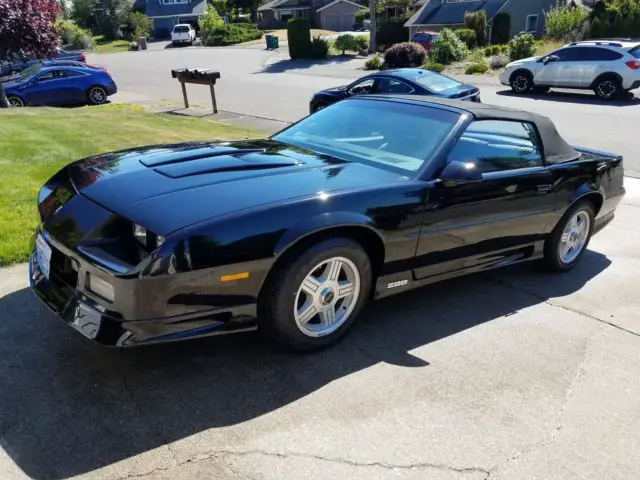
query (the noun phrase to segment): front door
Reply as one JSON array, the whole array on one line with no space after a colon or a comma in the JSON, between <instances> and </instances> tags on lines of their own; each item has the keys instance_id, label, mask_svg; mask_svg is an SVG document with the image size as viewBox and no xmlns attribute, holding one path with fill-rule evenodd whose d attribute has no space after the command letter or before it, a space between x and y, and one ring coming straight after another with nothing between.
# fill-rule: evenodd
<instances>
[{"instance_id":1,"label":"front door","mask_svg":"<svg viewBox=\"0 0 640 480\"><path fill-rule=\"evenodd\" d=\"M64 72L60 70L49 70L38 75L34 78L33 82L27 89L27 100L30 105L57 105L65 103L72 93L67 81L64 77Z\"/></svg>"},{"instance_id":2,"label":"front door","mask_svg":"<svg viewBox=\"0 0 640 480\"><path fill-rule=\"evenodd\" d=\"M573 47L567 47L552 53L548 56L555 59L548 62L534 80L537 85L543 85L557 87L577 87L576 80L580 75L581 63L577 55L579 48Z\"/></svg>"},{"instance_id":3,"label":"front door","mask_svg":"<svg viewBox=\"0 0 640 480\"><path fill-rule=\"evenodd\" d=\"M534 243L540 239L553 217L554 203L553 180L551 172L543 163L539 138L535 127L528 123L491 120L477 120L469 126L449 155L447 161L472 162L482 171L482 181L449 185L438 181L430 191L423 220L416 260L415 277L420 279L453 271L494 266L503 261L525 257L532 253Z\"/></svg>"}]
</instances>

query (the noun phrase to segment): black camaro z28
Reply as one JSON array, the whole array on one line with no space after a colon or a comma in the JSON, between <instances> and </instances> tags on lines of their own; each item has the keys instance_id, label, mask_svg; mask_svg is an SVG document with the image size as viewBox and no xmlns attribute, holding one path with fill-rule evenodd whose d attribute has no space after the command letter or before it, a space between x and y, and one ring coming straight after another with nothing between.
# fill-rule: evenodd
<instances>
[{"instance_id":1,"label":"black camaro z28","mask_svg":"<svg viewBox=\"0 0 640 480\"><path fill-rule=\"evenodd\" d=\"M624 194L622 157L568 145L547 118L525 112L454 100L397 96L367 96L345 100L307 117L266 140L159 145L105 154L74 162L52 177L39 192L40 223L34 236L30 270L32 290L63 320L89 338L106 345L129 346L256 329L263 330L285 347L303 351L327 346L345 334L369 298L380 298L451 277L537 259L554 271L569 271L582 257L592 235L609 222Z\"/></svg>"}]
</instances>

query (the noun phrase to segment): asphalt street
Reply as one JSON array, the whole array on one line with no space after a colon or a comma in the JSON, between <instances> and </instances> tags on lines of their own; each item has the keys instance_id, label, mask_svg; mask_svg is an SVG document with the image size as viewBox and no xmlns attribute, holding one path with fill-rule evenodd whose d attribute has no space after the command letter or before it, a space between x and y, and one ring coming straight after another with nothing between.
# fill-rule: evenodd
<instances>
[{"instance_id":1,"label":"asphalt street","mask_svg":"<svg viewBox=\"0 0 640 480\"><path fill-rule=\"evenodd\" d=\"M179 84L170 74L172 68L214 68L220 71L222 76L216 87L219 107L224 110L290 122L297 120L308 114L308 103L314 91L347 83L365 74L360 68L364 60L340 59L312 64L306 61L290 61L284 52L265 51L262 47L244 48L190 48L171 48L149 51L89 56L90 62L108 67L122 93L113 100L135 98L155 102L182 102L182 94ZM466 77L481 88L483 102L534 111L550 116L567 140L577 145L624 154L627 175L640 176L640 98L617 102L601 102L590 92L564 92L545 95L515 96L495 79L483 77ZM211 105L208 87L187 85L191 103L203 106Z\"/></svg>"}]
</instances>

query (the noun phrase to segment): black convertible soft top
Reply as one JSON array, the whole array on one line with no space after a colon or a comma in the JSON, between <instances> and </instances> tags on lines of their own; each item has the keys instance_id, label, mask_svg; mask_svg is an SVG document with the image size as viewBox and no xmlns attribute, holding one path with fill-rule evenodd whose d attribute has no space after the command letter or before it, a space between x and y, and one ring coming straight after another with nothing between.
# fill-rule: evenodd
<instances>
[{"instance_id":1,"label":"black convertible soft top","mask_svg":"<svg viewBox=\"0 0 640 480\"><path fill-rule=\"evenodd\" d=\"M493 105L435 97L394 95L368 95L364 97L356 97L360 99L367 97L386 100L399 101L416 104L423 104L431 106L439 106L462 113L466 112L479 120L505 120L527 122L532 123L536 126L541 138L544 150L545 159L546 163L560 163L575 160L580 157L579 153L564 140L557 130L554 124L548 117L534 113Z\"/></svg>"}]
</instances>

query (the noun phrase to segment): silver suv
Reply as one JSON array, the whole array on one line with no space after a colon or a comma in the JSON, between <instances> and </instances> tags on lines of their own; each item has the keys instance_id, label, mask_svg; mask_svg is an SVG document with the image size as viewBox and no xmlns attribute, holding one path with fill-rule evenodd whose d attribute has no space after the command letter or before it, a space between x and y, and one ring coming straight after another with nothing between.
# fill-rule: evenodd
<instances>
[{"instance_id":1,"label":"silver suv","mask_svg":"<svg viewBox=\"0 0 640 480\"><path fill-rule=\"evenodd\" d=\"M502 84L510 86L515 93L526 93L532 91L545 94L552 88L583 89L591 89L602 99L609 100L619 97L623 93L640 87L640 42L616 40L593 40L571 43L547 55L529 58L509 63L500 78Z\"/></svg>"}]
</instances>

